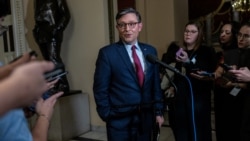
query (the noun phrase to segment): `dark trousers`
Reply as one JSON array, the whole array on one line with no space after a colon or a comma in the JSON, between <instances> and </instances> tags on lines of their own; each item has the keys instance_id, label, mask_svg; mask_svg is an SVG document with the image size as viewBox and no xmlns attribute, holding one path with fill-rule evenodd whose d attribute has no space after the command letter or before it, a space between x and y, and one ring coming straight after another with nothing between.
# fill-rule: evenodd
<instances>
[{"instance_id":1,"label":"dark trousers","mask_svg":"<svg viewBox=\"0 0 250 141\"><path fill-rule=\"evenodd\" d=\"M215 121L216 133L216 137L217 141L236 141L240 140L240 131L242 120L242 110L243 106L242 95L240 94L237 96L233 96L228 93L232 90L230 89L226 89L218 86L214 88L214 92L215 112Z\"/></svg>"},{"instance_id":2,"label":"dark trousers","mask_svg":"<svg viewBox=\"0 0 250 141\"><path fill-rule=\"evenodd\" d=\"M146 112L144 112L139 114L135 114L123 117L115 118L109 120L106 124L107 133L108 141L151 141L152 128L153 118L153 113L150 111Z\"/></svg>"},{"instance_id":3,"label":"dark trousers","mask_svg":"<svg viewBox=\"0 0 250 141\"><path fill-rule=\"evenodd\" d=\"M250 141L250 93L246 91L241 90L241 91L237 96L233 96L229 94L229 90L225 90L224 88L218 88L218 86L215 90L215 109L216 131L216 135L217 141L246 141Z\"/></svg>"},{"instance_id":4,"label":"dark trousers","mask_svg":"<svg viewBox=\"0 0 250 141\"><path fill-rule=\"evenodd\" d=\"M242 116L242 120L240 134L240 138L241 140L239 141L250 141L250 93L246 93L244 96L244 104Z\"/></svg>"},{"instance_id":5,"label":"dark trousers","mask_svg":"<svg viewBox=\"0 0 250 141\"><path fill-rule=\"evenodd\" d=\"M192 115L192 108L190 95L187 93L185 89L179 89L179 92L174 103L170 107L169 115L170 121L170 125L173 131L175 137L175 141L194 141L194 132L196 132L196 135L197 141L210 141L212 140L211 127L211 97L210 99L211 94L209 91L207 92L196 94L194 96L194 109L196 130L194 130Z\"/></svg>"}]
</instances>

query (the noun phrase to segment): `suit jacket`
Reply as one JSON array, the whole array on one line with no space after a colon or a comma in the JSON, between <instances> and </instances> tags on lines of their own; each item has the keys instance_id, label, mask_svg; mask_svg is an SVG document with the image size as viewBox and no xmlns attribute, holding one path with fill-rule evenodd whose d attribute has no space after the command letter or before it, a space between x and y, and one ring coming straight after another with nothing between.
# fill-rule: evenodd
<instances>
[{"instance_id":1,"label":"suit jacket","mask_svg":"<svg viewBox=\"0 0 250 141\"><path fill-rule=\"evenodd\" d=\"M97 105L97 111L102 120L106 121L111 118L122 117L127 116L130 114L138 111L138 105L140 104L149 103L155 100L161 100L162 96L160 85L159 67L157 64L153 64L147 61L145 58L147 54L151 54L157 56L156 49L151 46L147 44L142 43L138 43L143 53L145 62L144 79L144 84L142 88L139 85L138 80L136 76L135 70L124 45L120 40L119 42L106 46L100 49L96 63L96 68L94 76L94 83L93 87L95 100ZM154 108L159 109L163 109L163 103L156 103ZM153 106L152 105L148 105L147 109Z\"/></svg>"}]
</instances>

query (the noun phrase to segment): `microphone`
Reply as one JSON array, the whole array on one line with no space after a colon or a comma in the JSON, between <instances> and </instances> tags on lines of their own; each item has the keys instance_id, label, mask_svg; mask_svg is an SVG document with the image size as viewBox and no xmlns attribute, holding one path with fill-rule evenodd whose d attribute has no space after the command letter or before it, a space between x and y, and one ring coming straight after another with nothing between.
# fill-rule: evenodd
<instances>
[{"instance_id":1,"label":"microphone","mask_svg":"<svg viewBox=\"0 0 250 141\"><path fill-rule=\"evenodd\" d=\"M146 58L149 62L153 63L157 63L170 70L170 71L174 71L172 72L176 73L180 75L184 75L183 74L179 72L179 70L163 62L159 60L158 59L158 58L153 55L149 54L145 56L147 57Z\"/></svg>"}]
</instances>

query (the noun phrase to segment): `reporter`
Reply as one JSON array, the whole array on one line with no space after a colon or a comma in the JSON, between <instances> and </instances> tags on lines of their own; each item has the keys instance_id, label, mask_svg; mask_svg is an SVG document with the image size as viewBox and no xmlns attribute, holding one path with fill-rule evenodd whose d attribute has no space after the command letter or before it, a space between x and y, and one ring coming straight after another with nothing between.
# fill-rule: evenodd
<instances>
[{"instance_id":1,"label":"reporter","mask_svg":"<svg viewBox=\"0 0 250 141\"><path fill-rule=\"evenodd\" d=\"M13 62L8 64L1 67L0 68L0 79L2 79L10 75L11 72L18 66L26 63L32 60L32 57L28 54L30 53L24 53L20 58Z\"/></svg>"},{"instance_id":2,"label":"reporter","mask_svg":"<svg viewBox=\"0 0 250 141\"><path fill-rule=\"evenodd\" d=\"M22 57L15 61L11 63L0 68L0 125L0 140L23 141L31 141L33 140L26 121L23 110L17 109L30 104L35 100L39 98L42 94L51 87L45 82L44 73L53 69L55 65L51 62L40 61L42 62L35 61L30 63L26 63L34 58L26 53ZM53 111L53 107L55 103L57 98L62 95L62 91L61 93L56 94L45 101L39 100L37 106L40 115L36 125L33 131L34 135L33 136L34 140L45 141L47 137L48 123L44 123L41 117L46 116L50 120ZM9 1L7 0L0 0L0 26L8 12L7 5ZM39 130L40 132L36 131Z\"/></svg>"},{"instance_id":3,"label":"reporter","mask_svg":"<svg viewBox=\"0 0 250 141\"><path fill-rule=\"evenodd\" d=\"M185 79L183 76L177 75L174 76L174 82L178 90L175 95L175 99L171 106L173 106L169 110L170 125L173 131L174 135L176 141L188 141L192 140L197 137L197 140L204 141L212 141L211 126L211 97L212 81L205 81L193 76L192 73L194 73L198 70L201 70L209 72L213 72L216 67L216 61L215 52L213 48L206 46L202 44L203 38L203 34L202 25L197 22L190 21L186 24L185 29L183 35L183 49L180 54L176 53L176 60L177 62L175 67L181 72L186 75ZM186 80L187 77L190 81L190 83ZM190 100L193 98L194 99L194 103ZM196 127L194 132L193 124ZM192 93L188 90L193 90ZM195 113L194 116L190 113ZM194 118L194 121L190 120Z\"/></svg>"},{"instance_id":4,"label":"reporter","mask_svg":"<svg viewBox=\"0 0 250 141\"><path fill-rule=\"evenodd\" d=\"M54 64L50 62L44 62L46 61L39 62L35 61L37 62L33 62L22 65L14 70L12 74L1 81L0 86L0 116L12 109L21 107L26 106L32 103L35 99L39 98L42 94L44 92L47 90L47 85L44 77L44 73L53 69L54 68Z\"/></svg>"},{"instance_id":5,"label":"reporter","mask_svg":"<svg viewBox=\"0 0 250 141\"><path fill-rule=\"evenodd\" d=\"M42 98L39 99L36 105L36 112L38 116L37 121L34 128L32 129L32 133L33 141L47 141L48 129L50 124L50 120L52 116L54 108L54 106L57 100L63 93L64 92L58 92L49 98L45 100Z\"/></svg>"},{"instance_id":6,"label":"reporter","mask_svg":"<svg viewBox=\"0 0 250 141\"><path fill-rule=\"evenodd\" d=\"M214 102L220 104L218 108L217 104L217 112L215 112L217 125L216 127L217 141L233 141L237 140L242 141L250 141L250 124L249 126L250 120L250 98L248 86L247 82L241 81L236 81L235 77L238 79L247 80L247 75L237 74L242 71L247 72L247 70L241 69L245 67L250 67L250 57L249 59L250 51L249 49L250 45L250 24L249 22L241 25L241 26L238 32L237 37L238 48L234 49L224 52L223 58L225 59L220 63L224 63L232 67L232 70L226 71L223 67L219 66L215 72L217 88L215 92L215 97L217 94L221 98ZM229 123L231 128L228 128ZM237 75L231 75L235 73ZM241 68L240 70L236 69Z\"/></svg>"},{"instance_id":7,"label":"reporter","mask_svg":"<svg viewBox=\"0 0 250 141\"><path fill-rule=\"evenodd\" d=\"M2 67L0 67L0 81L1 79L0 86L0 116L1 116L8 111L12 109L17 108L28 105L35 99L42 95L42 93L46 91L46 82L43 75L44 73L53 69L54 67L53 63L45 62L40 62L26 63L32 60L32 56L31 56L27 53L25 53L22 57L15 61ZM5 16L8 14L9 10L8 6L9 0L0 0L0 26L2 26L2 20L3 22Z\"/></svg>"},{"instance_id":8,"label":"reporter","mask_svg":"<svg viewBox=\"0 0 250 141\"><path fill-rule=\"evenodd\" d=\"M58 97L59 97L64 93L62 92L58 92L49 98L45 100L44 100L40 98L37 103L36 107L38 116L37 121L33 129L32 130L32 134L28 126L27 121L24 115L24 112L20 109L16 109L9 112L4 116L0 118L0 129L1 127L0 134L0 140L3 141L47 141L47 134L51 117L53 112L53 109Z\"/></svg>"}]
</instances>

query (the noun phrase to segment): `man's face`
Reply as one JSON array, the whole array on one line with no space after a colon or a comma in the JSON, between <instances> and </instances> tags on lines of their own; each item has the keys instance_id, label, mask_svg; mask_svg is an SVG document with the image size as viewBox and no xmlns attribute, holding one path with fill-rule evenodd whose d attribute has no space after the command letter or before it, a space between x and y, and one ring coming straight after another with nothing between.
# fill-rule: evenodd
<instances>
[{"instance_id":1,"label":"man's face","mask_svg":"<svg viewBox=\"0 0 250 141\"><path fill-rule=\"evenodd\" d=\"M116 27L119 33L119 36L121 40L128 44L130 44L132 45L136 43L137 39L142 28L142 23L139 23L135 14L131 13L130 13L123 16L119 19L118 18Z\"/></svg>"},{"instance_id":2,"label":"man's face","mask_svg":"<svg viewBox=\"0 0 250 141\"><path fill-rule=\"evenodd\" d=\"M241 27L239 31L237 36L238 40L238 47L241 48L246 48L250 46L250 27L246 26L242 26L244 27Z\"/></svg>"}]
</instances>

